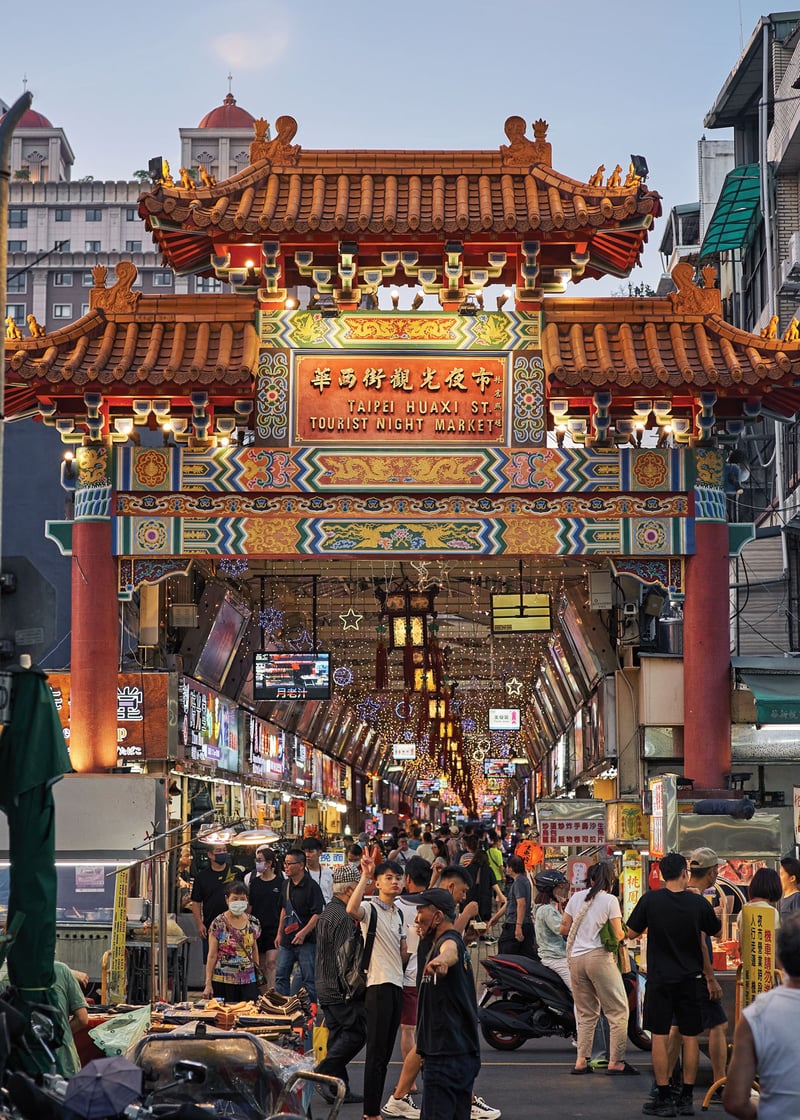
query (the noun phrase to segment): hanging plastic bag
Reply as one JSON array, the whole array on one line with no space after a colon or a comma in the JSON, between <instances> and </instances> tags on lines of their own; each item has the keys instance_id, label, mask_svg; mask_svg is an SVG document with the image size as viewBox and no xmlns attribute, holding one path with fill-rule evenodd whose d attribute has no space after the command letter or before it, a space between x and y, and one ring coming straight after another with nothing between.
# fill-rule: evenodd
<instances>
[{"instance_id":1,"label":"hanging plastic bag","mask_svg":"<svg viewBox=\"0 0 800 1120\"><path fill-rule=\"evenodd\" d=\"M116 1056L124 1053L149 1030L151 1021L151 1009L148 1004L142 1007L124 1014L114 1016L87 1032L97 1047L104 1052L106 1056Z\"/></svg>"}]
</instances>

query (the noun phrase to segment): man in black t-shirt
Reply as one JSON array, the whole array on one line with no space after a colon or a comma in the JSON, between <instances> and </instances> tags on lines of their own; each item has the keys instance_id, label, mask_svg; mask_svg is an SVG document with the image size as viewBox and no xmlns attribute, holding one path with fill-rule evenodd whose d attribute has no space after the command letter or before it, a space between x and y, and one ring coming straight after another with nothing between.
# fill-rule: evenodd
<instances>
[{"instance_id":1,"label":"man in black t-shirt","mask_svg":"<svg viewBox=\"0 0 800 1120\"><path fill-rule=\"evenodd\" d=\"M291 849L284 858L284 868L287 876L283 889L282 911L275 943L278 950L275 989L282 995L289 995L291 974L295 964L299 966L302 982L312 1001L316 1003L315 968L316 941L315 928L325 904L320 888L307 873L305 853L300 849Z\"/></svg>"},{"instance_id":2,"label":"man in black t-shirt","mask_svg":"<svg viewBox=\"0 0 800 1120\"><path fill-rule=\"evenodd\" d=\"M449 1117L453 1120L470 1120L473 1101L473 1084L480 1068L480 1053L474 978L469 955L459 934L454 927L456 912L454 900L449 891L434 887L416 896L417 911L416 926L421 940L428 939L432 942L419 985L417 1031L417 1050L423 1061L424 1074L421 1113L421 1120Z\"/></svg>"},{"instance_id":3,"label":"man in black t-shirt","mask_svg":"<svg viewBox=\"0 0 800 1120\"><path fill-rule=\"evenodd\" d=\"M225 886L236 879L237 875L231 865L231 858L224 843L212 847L209 865L198 872L194 879L191 894L191 907L198 934L202 940L203 962L207 961L208 949L208 929L215 918L227 909Z\"/></svg>"},{"instance_id":4,"label":"man in black t-shirt","mask_svg":"<svg viewBox=\"0 0 800 1120\"><path fill-rule=\"evenodd\" d=\"M660 871L665 883L664 889L647 891L638 902L627 922L628 936L637 938L647 931L647 977L644 1006L644 1026L652 1033L652 1057L657 1095L644 1104L643 1114L659 1116L693 1115L692 1093L699 1061L698 1035L702 1032L701 996L705 981L701 937L705 934L716 935L722 926L713 910L702 897L687 890L689 875L686 858L676 853L670 853L661 860ZM680 1097L676 1104L669 1086L669 1065L668 1038L673 1017L683 1038L683 1085Z\"/></svg>"}]
</instances>

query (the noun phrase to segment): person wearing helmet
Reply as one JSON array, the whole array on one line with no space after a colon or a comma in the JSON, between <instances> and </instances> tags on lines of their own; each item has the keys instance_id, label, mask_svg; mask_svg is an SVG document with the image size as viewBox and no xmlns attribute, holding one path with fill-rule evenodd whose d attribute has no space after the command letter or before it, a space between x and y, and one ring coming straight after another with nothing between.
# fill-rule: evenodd
<instances>
[{"instance_id":1,"label":"person wearing helmet","mask_svg":"<svg viewBox=\"0 0 800 1120\"><path fill-rule=\"evenodd\" d=\"M541 872L535 876L536 895L535 900L534 918L536 939L542 964L556 972L572 992L572 984L566 957L566 938L561 935L559 931L563 916L563 906L569 894L569 884L563 873L553 868Z\"/></svg>"}]
</instances>

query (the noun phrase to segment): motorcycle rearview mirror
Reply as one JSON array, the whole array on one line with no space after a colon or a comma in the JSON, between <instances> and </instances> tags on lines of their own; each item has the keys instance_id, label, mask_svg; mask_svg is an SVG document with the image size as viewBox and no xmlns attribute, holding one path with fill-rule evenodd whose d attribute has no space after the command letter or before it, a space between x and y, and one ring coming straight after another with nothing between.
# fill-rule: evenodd
<instances>
[{"instance_id":1,"label":"motorcycle rearview mirror","mask_svg":"<svg viewBox=\"0 0 800 1120\"><path fill-rule=\"evenodd\" d=\"M175 1062L172 1072L174 1080L178 1083L190 1083L201 1084L206 1081L207 1073L207 1066L201 1062L184 1059Z\"/></svg>"}]
</instances>

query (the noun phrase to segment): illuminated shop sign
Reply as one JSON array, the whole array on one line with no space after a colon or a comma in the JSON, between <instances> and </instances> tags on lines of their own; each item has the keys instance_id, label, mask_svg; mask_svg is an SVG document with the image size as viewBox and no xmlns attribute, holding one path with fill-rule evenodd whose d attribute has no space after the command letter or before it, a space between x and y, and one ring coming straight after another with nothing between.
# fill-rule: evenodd
<instances>
[{"instance_id":1,"label":"illuminated shop sign","mask_svg":"<svg viewBox=\"0 0 800 1120\"><path fill-rule=\"evenodd\" d=\"M295 362L296 410L295 442L319 444L349 441L415 443L451 442L480 444L505 442L504 405L507 359L495 356L389 355L365 356L337 352L296 355Z\"/></svg>"},{"instance_id":2,"label":"illuminated shop sign","mask_svg":"<svg viewBox=\"0 0 800 1120\"><path fill-rule=\"evenodd\" d=\"M189 678L182 677L180 684L181 735L186 757L229 771L237 772L239 768L239 751L237 717L238 709L234 703Z\"/></svg>"}]
</instances>

